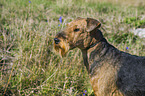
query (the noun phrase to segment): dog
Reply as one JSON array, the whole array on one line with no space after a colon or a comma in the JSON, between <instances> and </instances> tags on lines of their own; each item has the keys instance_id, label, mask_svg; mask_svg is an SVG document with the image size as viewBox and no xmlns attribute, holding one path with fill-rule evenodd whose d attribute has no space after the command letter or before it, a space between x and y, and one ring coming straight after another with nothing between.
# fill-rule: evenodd
<instances>
[{"instance_id":1,"label":"dog","mask_svg":"<svg viewBox=\"0 0 145 96\"><path fill-rule=\"evenodd\" d=\"M62 57L66 56L66 53L70 50L75 49L73 48L78 48L81 50L83 58L84 64L85 65L89 75L91 84L95 95L98 96L145 96L145 57L143 56L137 56L126 53L122 51L120 51L112 45L107 42L102 33L99 29L101 27L101 23L99 21L92 18L84 18L78 17L78 18L67 24L65 28L56 35L54 39L54 48Z\"/></svg>"}]
</instances>

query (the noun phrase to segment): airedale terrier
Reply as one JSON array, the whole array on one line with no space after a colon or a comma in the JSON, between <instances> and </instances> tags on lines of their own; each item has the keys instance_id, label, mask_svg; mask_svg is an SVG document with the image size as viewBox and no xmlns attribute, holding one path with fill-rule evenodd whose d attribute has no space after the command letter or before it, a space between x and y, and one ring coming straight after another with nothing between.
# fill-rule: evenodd
<instances>
[{"instance_id":1,"label":"airedale terrier","mask_svg":"<svg viewBox=\"0 0 145 96\"><path fill-rule=\"evenodd\" d=\"M68 51L77 47L78 48L82 51L83 58L84 64L89 74L90 79L92 87L96 96L145 96L145 57L138 56L132 55L131 54L120 51L116 48L107 42L107 41L102 34L102 33L99 29L101 25L101 23L97 20L90 18L80 18L80 17L75 20L67 24L66 28L57 34L54 39L54 46L55 50L61 54L61 56L65 56L65 55Z\"/></svg>"}]
</instances>

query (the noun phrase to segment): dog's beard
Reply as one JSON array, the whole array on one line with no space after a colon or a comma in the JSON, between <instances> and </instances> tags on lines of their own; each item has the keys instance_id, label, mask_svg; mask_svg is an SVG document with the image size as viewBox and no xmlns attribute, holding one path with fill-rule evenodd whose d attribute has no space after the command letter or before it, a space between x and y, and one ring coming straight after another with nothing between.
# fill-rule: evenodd
<instances>
[{"instance_id":1,"label":"dog's beard","mask_svg":"<svg viewBox=\"0 0 145 96\"><path fill-rule=\"evenodd\" d=\"M61 56L61 57L65 57L67 52L69 51L69 44L65 42L61 41L59 44L55 44L54 42L54 47L55 51L59 53Z\"/></svg>"}]
</instances>

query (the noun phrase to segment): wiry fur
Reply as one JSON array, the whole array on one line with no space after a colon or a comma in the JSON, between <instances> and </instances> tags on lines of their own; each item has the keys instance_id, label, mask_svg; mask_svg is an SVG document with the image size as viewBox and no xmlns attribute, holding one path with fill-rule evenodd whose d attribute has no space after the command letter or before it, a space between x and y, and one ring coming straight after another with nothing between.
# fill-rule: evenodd
<instances>
[{"instance_id":1,"label":"wiry fur","mask_svg":"<svg viewBox=\"0 0 145 96\"><path fill-rule=\"evenodd\" d=\"M77 19L69 23L65 29L57 34L55 38L59 38L60 42L59 44L54 44L54 47L56 51L60 52L60 53L63 57L67 52L68 51L76 47L78 47L82 52L84 63L86 67L89 74L91 83L94 91L95 96L145 96L145 57L136 56L131 54L120 51L110 44L107 41L103 36L101 31L98 28L102 25L97 20L90 18L84 19L86 18L77 18ZM78 29L79 27L79 31L75 32L76 27Z\"/></svg>"},{"instance_id":2,"label":"wiry fur","mask_svg":"<svg viewBox=\"0 0 145 96\"><path fill-rule=\"evenodd\" d=\"M111 45L105 40L99 43L95 50L94 50L90 53L90 57L89 61L93 63L92 64L90 68L90 74L92 85L92 86L96 88L92 88L96 90L97 90L96 93L97 96L110 96L114 94L115 94L114 96L117 94L120 94L116 96L122 96L122 95L129 96L145 96L145 57L142 57L131 55L127 53L120 51Z\"/></svg>"},{"instance_id":3,"label":"wiry fur","mask_svg":"<svg viewBox=\"0 0 145 96\"><path fill-rule=\"evenodd\" d=\"M67 44L64 40L63 42L63 38L62 41L61 40L60 45L58 45L54 44L54 47L57 52L62 56L65 56L68 50L69 50L69 47L68 42Z\"/></svg>"}]
</instances>

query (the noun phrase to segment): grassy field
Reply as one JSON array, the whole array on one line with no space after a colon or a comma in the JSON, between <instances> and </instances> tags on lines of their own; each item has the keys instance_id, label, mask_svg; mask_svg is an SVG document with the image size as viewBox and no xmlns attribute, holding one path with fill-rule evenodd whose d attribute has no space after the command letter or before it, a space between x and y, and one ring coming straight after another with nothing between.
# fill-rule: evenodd
<instances>
[{"instance_id":1,"label":"grassy field","mask_svg":"<svg viewBox=\"0 0 145 96\"><path fill-rule=\"evenodd\" d=\"M143 0L104 0L100 2L100 0L30 0L0 0L0 95L7 96L66 96L93 96L93 92L90 84L88 75L86 70L83 64L82 57L80 50L76 49L69 52L67 57L62 58L54 52L53 47L53 39L57 32L64 28L65 24L73 20L77 17L91 17L100 20L105 31L102 30L104 35L108 41L119 49L130 53L136 55L145 56L145 43L144 38L140 38L129 31L131 29L139 27L144 24L145 26L145 1ZM59 21L60 15L62 18L62 23Z\"/></svg>"}]
</instances>

